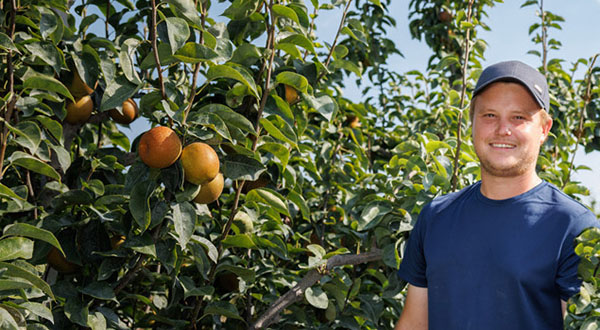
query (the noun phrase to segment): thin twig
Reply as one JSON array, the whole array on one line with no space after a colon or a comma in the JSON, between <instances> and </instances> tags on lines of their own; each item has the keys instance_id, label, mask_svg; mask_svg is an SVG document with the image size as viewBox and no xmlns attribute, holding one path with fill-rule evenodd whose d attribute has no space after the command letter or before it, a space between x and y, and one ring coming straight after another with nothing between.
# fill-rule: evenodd
<instances>
[{"instance_id":1,"label":"thin twig","mask_svg":"<svg viewBox=\"0 0 600 330\"><path fill-rule=\"evenodd\" d=\"M343 13L341 21L333 43L331 46L330 50L324 65L326 69L327 70L335 48L337 44L337 41L342 30L344 26L346 16L350 6L352 0L349 0ZM323 71L318 77L316 81L318 82L326 73L326 71Z\"/></svg>"},{"instance_id":2,"label":"thin twig","mask_svg":"<svg viewBox=\"0 0 600 330\"><path fill-rule=\"evenodd\" d=\"M305 290L313 285L323 276L336 267L346 265L355 265L380 260L384 253L378 249L371 250L373 251L355 255L336 255L327 260L325 267L311 270L306 274L302 280L286 293L278 298L257 320L249 329L253 330L265 328L279 319L279 314L290 305L298 301L303 297Z\"/></svg>"},{"instance_id":3,"label":"thin twig","mask_svg":"<svg viewBox=\"0 0 600 330\"><path fill-rule=\"evenodd\" d=\"M564 189L570 180L572 170L577 151L583 134L584 129L583 129L585 118L585 110L587 106L591 100L591 81L592 71L595 64L597 58L600 54L596 54L593 58L591 64L588 69L587 78L586 94L583 96L584 104L580 111L578 128L576 133L577 137L577 141L572 156L569 166L566 179L563 183L562 188Z\"/></svg>"},{"instance_id":4,"label":"thin twig","mask_svg":"<svg viewBox=\"0 0 600 330\"><path fill-rule=\"evenodd\" d=\"M462 114L465 101L467 82L467 72L469 60L470 48L469 41L470 43L470 28L468 28L466 32L465 43L465 53L463 66L462 79L462 87L460 101L460 105L458 113L457 124L457 143L453 167L453 172L451 180L451 190L454 191L456 190L458 182L458 166L461 149L462 141ZM472 13L472 7L474 0L470 0L468 5L467 20L470 24Z\"/></svg>"},{"instance_id":5,"label":"thin twig","mask_svg":"<svg viewBox=\"0 0 600 330\"><path fill-rule=\"evenodd\" d=\"M315 20L317 16L318 12L318 6L315 6L314 9L310 24L308 33L307 34L310 38L310 36L314 30L314 26ZM305 50L305 52L303 56L303 61L305 60L307 56L309 51L307 50Z\"/></svg>"},{"instance_id":6,"label":"thin twig","mask_svg":"<svg viewBox=\"0 0 600 330\"><path fill-rule=\"evenodd\" d=\"M10 95L10 99L8 103L6 112L4 114L4 120L10 124L17 99L14 90L14 70L12 60L12 50L9 50L7 54L7 60L8 92ZM3 168L5 155L8 142L8 125L2 124L0 140L1 145L0 148L0 179L2 179L4 173ZM16 0L11 0L10 21L9 33L8 37L13 40L16 25L15 20L17 8L16 4Z\"/></svg>"},{"instance_id":7,"label":"thin twig","mask_svg":"<svg viewBox=\"0 0 600 330\"><path fill-rule=\"evenodd\" d=\"M185 123L193 104L196 94L196 88L197 80L201 65L201 61L195 65L192 81L191 89L187 107L184 113L182 123L186 124ZM199 42L202 46L204 43L204 35L203 30L205 25L206 15L206 7L200 1L201 10L200 8L201 18L201 22L202 28L199 33ZM196 1L196 5L199 3Z\"/></svg>"},{"instance_id":8,"label":"thin twig","mask_svg":"<svg viewBox=\"0 0 600 330\"><path fill-rule=\"evenodd\" d=\"M544 75L547 75L547 55L548 51L547 46L547 28L545 20L546 14L544 10L543 0L541 0L540 3L541 20L542 20L541 24L542 30L542 47L543 53L542 55Z\"/></svg>"},{"instance_id":9,"label":"thin twig","mask_svg":"<svg viewBox=\"0 0 600 330\"><path fill-rule=\"evenodd\" d=\"M106 10L105 29L105 36L107 40L109 37L109 24L108 20L109 20L111 4L110 5L110 0L107 0L106 3Z\"/></svg>"},{"instance_id":10,"label":"thin twig","mask_svg":"<svg viewBox=\"0 0 600 330\"><path fill-rule=\"evenodd\" d=\"M151 41L155 60L158 73L158 78L159 80L162 99L167 100L167 98L162 75L162 71L158 52L157 41L157 25L156 21L157 11L156 4L155 0L151 0L152 8L152 14L150 31L151 37Z\"/></svg>"}]
</instances>

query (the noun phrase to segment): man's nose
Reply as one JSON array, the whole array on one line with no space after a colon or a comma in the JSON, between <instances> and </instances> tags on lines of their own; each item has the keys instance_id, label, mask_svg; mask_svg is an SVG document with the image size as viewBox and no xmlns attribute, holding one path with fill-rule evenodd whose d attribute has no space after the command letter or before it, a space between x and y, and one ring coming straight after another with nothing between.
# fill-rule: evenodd
<instances>
[{"instance_id":1,"label":"man's nose","mask_svg":"<svg viewBox=\"0 0 600 330\"><path fill-rule=\"evenodd\" d=\"M510 125L510 123L504 120L500 120L497 127L497 134L504 136L511 136L512 134L512 125Z\"/></svg>"}]
</instances>

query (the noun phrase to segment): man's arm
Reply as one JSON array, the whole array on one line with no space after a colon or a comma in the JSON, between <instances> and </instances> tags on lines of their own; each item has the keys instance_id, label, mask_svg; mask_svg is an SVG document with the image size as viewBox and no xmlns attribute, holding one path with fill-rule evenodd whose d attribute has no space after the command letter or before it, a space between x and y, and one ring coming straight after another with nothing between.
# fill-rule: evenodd
<instances>
[{"instance_id":1,"label":"man's arm","mask_svg":"<svg viewBox=\"0 0 600 330\"><path fill-rule=\"evenodd\" d=\"M562 315L564 319L564 317L566 313L567 302L561 299L561 301Z\"/></svg>"},{"instance_id":2,"label":"man's arm","mask_svg":"<svg viewBox=\"0 0 600 330\"><path fill-rule=\"evenodd\" d=\"M428 307L427 288L417 287L409 284L404 308L398 321L395 326L395 330L428 330Z\"/></svg>"}]
</instances>

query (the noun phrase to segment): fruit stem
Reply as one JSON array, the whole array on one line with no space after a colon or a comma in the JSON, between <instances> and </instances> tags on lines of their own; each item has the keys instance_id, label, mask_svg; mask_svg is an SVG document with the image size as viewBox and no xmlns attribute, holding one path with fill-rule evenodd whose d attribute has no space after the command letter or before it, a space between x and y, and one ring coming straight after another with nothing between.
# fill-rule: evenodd
<instances>
[{"instance_id":1,"label":"fruit stem","mask_svg":"<svg viewBox=\"0 0 600 330\"><path fill-rule=\"evenodd\" d=\"M466 93L467 81L467 72L469 60L470 48L470 34L471 28L467 28L465 40L465 47L462 77L462 87L457 122L457 142L456 151L454 157L453 168L453 172L451 180L451 190L455 192L458 182L458 163L460 155L462 142L462 116ZM472 12L472 8L474 0L470 0L468 5L467 22L471 23Z\"/></svg>"}]
</instances>

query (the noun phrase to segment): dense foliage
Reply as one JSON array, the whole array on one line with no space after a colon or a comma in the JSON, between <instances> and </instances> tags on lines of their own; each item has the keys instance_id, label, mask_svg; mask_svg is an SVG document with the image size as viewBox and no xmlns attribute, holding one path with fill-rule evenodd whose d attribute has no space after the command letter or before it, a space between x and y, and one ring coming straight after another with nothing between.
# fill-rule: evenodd
<instances>
[{"instance_id":1,"label":"dense foliage","mask_svg":"<svg viewBox=\"0 0 600 330\"><path fill-rule=\"evenodd\" d=\"M224 328L392 328L402 309L405 284L395 276L403 245L422 206L436 196L465 186L479 179L478 161L469 139L468 99L482 65L486 43L476 35L485 25L486 10L497 1L411 0L410 32L433 49L427 71L392 72L385 62L402 51L386 35L397 23L388 10L391 0L310 0L233 0L226 3L203 0L129 1L3 0L0 10L1 101L0 144L0 327L37 329ZM564 20L543 8L543 2L527 1L523 6L539 6L540 18L533 18L530 32L540 66L550 82L554 127L537 166L542 176L576 198L589 193L583 184L572 181L571 172L582 169L572 162L577 148L600 151L599 70L595 57L581 59L569 67L549 51L561 45L548 34ZM186 181L181 159L163 169L149 168L138 156L139 137L130 141L112 115L123 112L128 98L139 106L140 120L174 129L183 146L204 141L216 151L226 184L216 202L201 205L193 201L202 186ZM567 327L590 329L597 323L600 292L597 275L599 234L592 231L579 238L577 252L584 256L580 272L587 282L569 307ZM316 17L336 18L340 26L333 40L320 40ZM352 102L341 93L347 79L357 79L366 92L363 102ZM94 106L91 117L69 115L70 107L89 93ZM577 66L587 67L583 80L573 79Z\"/></svg>"}]
</instances>

